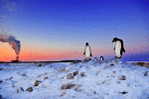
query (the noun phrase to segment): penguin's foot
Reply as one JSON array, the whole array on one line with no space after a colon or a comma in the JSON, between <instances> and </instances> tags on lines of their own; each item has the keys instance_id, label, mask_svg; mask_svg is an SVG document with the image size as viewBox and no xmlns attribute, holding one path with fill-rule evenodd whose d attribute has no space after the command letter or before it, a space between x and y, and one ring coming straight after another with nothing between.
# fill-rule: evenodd
<instances>
[{"instance_id":1,"label":"penguin's foot","mask_svg":"<svg viewBox=\"0 0 149 99\"><path fill-rule=\"evenodd\" d=\"M91 58L86 58L82 61L84 62L88 62L92 60Z\"/></svg>"}]
</instances>

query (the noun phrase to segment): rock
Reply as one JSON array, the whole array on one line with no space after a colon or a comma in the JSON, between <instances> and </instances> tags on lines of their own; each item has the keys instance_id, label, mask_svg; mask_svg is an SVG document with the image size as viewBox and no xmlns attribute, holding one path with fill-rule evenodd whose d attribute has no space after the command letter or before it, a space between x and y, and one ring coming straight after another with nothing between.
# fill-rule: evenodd
<instances>
[{"instance_id":1,"label":"rock","mask_svg":"<svg viewBox=\"0 0 149 99\"><path fill-rule=\"evenodd\" d=\"M113 74L116 74L116 71L113 71Z\"/></svg>"},{"instance_id":2,"label":"rock","mask_svg":"<svg viewBox=\"0 0 149 99\"><path fill-rule=\"evenodd\" d=\"M122 94L124 94L122 95L129 93L125 91L119 93Z\"/></svg>"},{"instance_id":3,"label":"rock","mask_svg":"<svg viewBox=\"0 0 149 99\"><path fill-rule=\"evenodd\" d=\"M79 74L78 70L77 72L76 70L74 73L73 71L73 76L75 76Z\"/></svg>"},{"instance_id":4,"label":"rock","mask_svg":"<svg viewBox=\"0 0 149 99\"><path fill-rule=\"evenodd\" d=\"M3 83L3 80L0 80L0 84Z\"/></svg>"},{"instance_id":5,"label":"rock","mask_svg":"<svg viewBox=\"0 0 149 99\"><path fill-rule=\"evenodd\" d=\"M3 99L3 97L4 96L0 95L0 99Z\"/></svg>"},{"instance_id":6,"label":"rock","mask_svg":"<svg viewBox=\"0 0 149 99\"><path fill-rule=\"evenodd\" d=\"M17 93L19 93L19 89L17 89Z\"/></svg>"},{"instance_id":7,"label":"rock","mask_svg":"<svg viewBox=\"0 0 149 99\"><path fill-rule=\"evenodd\" d=\"M101 84L105 84L107 82L105 80L101 82Z\"/></svg>"},{"instance_id":8,"label":"rock","mask_svg":"<svg viewBox=\"0 0 149 99\"><path fill-rule=\"evenodd\" d=\"M42 65L43 64L38 64L38 67L41 67Z\"/></svg>"},{"instance_id":9,"label":"rock","mask_svg":"<svg viewBox=\"0 0 149 99\"><path fill-rule=\"evenodd\" d=\"M123 75L118 78L120 80L126 80L126 76Z\"/></svg>"},{"instance_id":10,"label":"rock","mask_svg":"<svg viewBox=\"0 0 149 99\"><path fill-rule=\"evenodd\" d=\"M12 80L13 79L12 75L8 80Z\"/></svg>"},{"instance_id":11,"label":"rock","mask_svg":"<svg viewBox=\"0 0 149 99\"><path fill-rule=\"evenodd\" d=\"M20 89L21 91L25 91L24 90L21 86Z\"/></svg>"},{"instance_id":12,"label":"rock","mask_svg":"<svg viewBox=\"0 0 149 99\"><path fill-rule=\"evenodd\" d=\"M67 94L65 93L67 92L62 92L60 95L61 97Z\"/></svg>"},{"instance_id":13,"label":"rock","mask_svg":"<svg viewBox=\"0 0 149 99\"><path fill-rule=\"evenodd\" d=\"M60 72L67 72L67 71L65 68L61 68L57 71Z\"/></svg>"},{"instance_id":14,"label":"rock","mask_svg":"<svg viewBox=\"0 0 149 99\"><path fill-rule=\"evenodd\" d=\"M121 84L121 82L119 81L117 81L117 84Z\"/></svg>"},{"instance_id":15,"label":"rock","mask_svg":"<svg viewBox=\"0 0 149 99\"><path fill-rule=\"evenodd\" d=\"M12 80L14 78L12 76L6 79L5 80L5 81Z\"/></svg>"},{"instance_id":16,"label":"rock","mask_svg":"<svg viewBox=\"0 0 149 99\"><path fill-rule=\"evenodd\" d=\"M146 71L144 74L144 76L148 76L149 75L149 71Z\"/></svg>"},{"instance_id":17,"label":"rock","mask_svg":"<svg viewBox=\"0 0 149 99\"><path fill-rule=\"evenodd\" d=\"M37 67L41 67L45 65L42 63L35 63L35 64Z\"/></svg>"},{"instance_id":18,"label":"rock","mask_svg":"<svg viewBox=\"0 0 149 99\"><path fill-rule=\"evenodd\" d=\"M30 87L26 89L26 91L31 92L34 90L32 89L34 88Z\"/></svg>"},{"instance_id":19,"label":"rock","mask_svg":"<svg viewBox=\"0 0 149 99\"><path fill-rule=\"evenodd\" d=\"M4 70L2 69L4 68L0 68L0 71Z\"/></svg>"},{"instance_id":20,"label":"rock","mask_svg":"<svg viewBox=\"0 0 149 99\"><path fill-rule=\"evenodd\" d=\"M78 92L83 91L80 89L81 85L76 85L74 89L74 90Z\"/></svg>"},{"instance_id":21,"label":"rock","mask_svg":"<svg viewBox=\"0 0 149 99\"><path fill-rule=\"evenodd\" d=\"M74 79L75 76L79 74L79 73L80 72L76 71L72 73L69 73L66 78L69 79Z\"/></svg>"},{"instance_id":22,"label":"rock","mask_svg":"<svg viewBox=\"0 0 149 99\"><path fill-rule=\"evenodd\" d=\"M93 94L97 94L97 92L95 91L93 91Z\"/></svg>"},{"instance_id":23,"label":"rock","mask_svg":"<svg viewBox=\"0 0 149 99\"><path fill-rule=\"evenodd\" d=\"M42 82L37 80L34 82L34 86L40 86L38 85Z\"/></svg>"},{"instance_id":24,"label":"rock","mask_svg":"<svg viewBox=\"0 0 149 99\"><path fill-rule=\"evenodd\" d=\"M110 66L114 66L114 64L110 64Z\"/></svg>"},{"instance_id":25,"label":"rock","mask_svg":"<svg viewBox=\"0 0 149 99\"><path fill-rule=\"evenodd\" d=\"M86 77L85 72L81 72L80 75L81 77L85 77L85 75Z\"/></svg>"},{"instance_id":26,"label":"rock","mask_svg":"<svg viewBox=\"0 0 149 99\"><path fill-rule=\"evenodd\" d=\"M64 84L61 86L61 90L70 89L75 87L76 85L77 84L66 83L68 84Z\"/></svg>"},{"instance_id":27,"label":"rock","mask_svg":"<svg viewBox=\"0 0 149 99\"><path fill-rule=\"evenodd\" d=\"M17 88L17 93L18 93L22 91L24 92L24 90L21 86L20 88Z\"/></svg>"},{"instance_id":28,"label":"rock","mask_svg":"<svg viewBox=\"0 0 149 99\"><path fill-rule=\"evenodd\" d=\"M28 76L24 73L25 74L22 74L20 75L25 77Z\"/></svg>"},{"instance_id":29,"label":"rock","mask_svg":"<svg viewBox=\"0 0 149 99\"><path fill-rule=\"evenodd\" d=\"M48 79L48 77L44 77L44 80Z\"/></svg>"},{"instance_id":30,"label":"rock","mask_svg":"<svg viewBox=\"0 0 149 99\"><path fill-rule=\"evenodd\" d=\"M73 73L69 73L66 77L68 79L73 79L74 78Z\"/></svg>"}]
</instances>

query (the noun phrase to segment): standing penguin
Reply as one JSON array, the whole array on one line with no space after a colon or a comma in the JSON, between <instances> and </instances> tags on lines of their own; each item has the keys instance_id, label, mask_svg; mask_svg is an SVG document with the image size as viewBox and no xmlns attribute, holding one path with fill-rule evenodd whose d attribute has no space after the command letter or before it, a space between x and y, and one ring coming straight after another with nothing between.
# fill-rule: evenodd
<instances>
[{"instance_id":1,"label":"standing penguin","mask_svg":"<svg viewBox=\"0 0 149 99\"><path fill-rule=\"evenodd\" d=\"M85 55L85 59L88 60L90 60L92 56L92 53L91 48L88 42L86 42L83 55Z\"/></svg>"},{"instance_id":2,"label":"standing penguin","mask_svg":"<svg viewBox=\"0 0 149 99\"><path fill-rule=\"evenodd\" d=\"M104 61L104 57L102 56L100 56L100 61Z\"/></svg>"},{"instance_id":3,"label":"standing penguin","mask_svg":"<svg viewBox=\"0 0 149 99\"><path fill-rule=\"evenodd\" d=\"M115 57L119 59L122 57L123 53L125 53L124 45L123 40L116 37L115 38L114 37L112 41L114 49L116 56Z\"/></svg>"}]
</instances>

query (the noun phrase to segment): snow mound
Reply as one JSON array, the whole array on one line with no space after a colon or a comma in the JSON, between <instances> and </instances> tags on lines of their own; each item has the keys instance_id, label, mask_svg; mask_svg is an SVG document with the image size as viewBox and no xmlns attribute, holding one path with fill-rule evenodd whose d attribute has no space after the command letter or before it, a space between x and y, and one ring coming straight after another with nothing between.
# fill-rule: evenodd
<instances>
[{"instance_id":1,"label":"snow mound","mask_svg":"<svg viewBox=\"0 0 149 99\"><path fill-rule=\"evenodd\" d=\"M118 63L113 61L103 62L89 61L91 62L71 63L62 63L42 64L44 63L38 64L31 63L13 64L0 64L0 98L5 99L149 99L149 69L144 67L140 67L130 64L122 63Z\"/></svg>"}]
</instances>

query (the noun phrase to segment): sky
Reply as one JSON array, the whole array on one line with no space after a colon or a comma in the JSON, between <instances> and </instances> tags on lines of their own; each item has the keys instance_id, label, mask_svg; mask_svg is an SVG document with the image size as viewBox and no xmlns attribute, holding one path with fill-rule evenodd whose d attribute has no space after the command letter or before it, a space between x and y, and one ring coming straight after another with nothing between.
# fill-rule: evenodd
<instances>
[{"instance_id":1,"label":"sky","mask_svg":"<svg viewBox=\"0 0 149 99\"><path fill-rule=\"evenodd\" d=\"M149 60L149 1L147 0L0 0L0 34L9 34L14 36L21 41L21 45L20 60L53 60L70 59L74 59L83 58L82 54L85 42L89 42L89 43L92 48L94 56L114 57L114 52L112 46L112 40L114 37L118 37L124 40L124 44L126 51L123 58L125 60ZM15 53L9 45L10 44L0 42L0 61L9 61L15 59Z\"/></svg>"}]
</instances>

